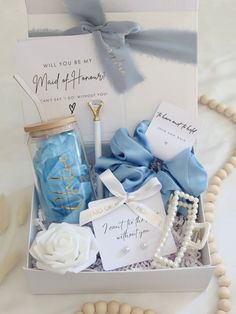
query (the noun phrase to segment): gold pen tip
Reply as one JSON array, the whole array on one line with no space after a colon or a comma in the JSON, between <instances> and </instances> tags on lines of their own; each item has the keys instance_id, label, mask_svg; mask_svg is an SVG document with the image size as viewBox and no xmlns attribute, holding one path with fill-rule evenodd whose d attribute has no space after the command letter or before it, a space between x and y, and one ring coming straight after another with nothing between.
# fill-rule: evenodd
<instances>
[{"instance_id":1,"label":"gold pen tip","mask_svg":"<svg viewBox=\"0 0 236 314\"><path fill-rule=\"evenodd\" d=\"M88 101L88 106L89 106L93 114L93 120L96 121L100 121L100 111L104 103L102 102L104 101L98 100Z\"/></svg>"}]
</instances>

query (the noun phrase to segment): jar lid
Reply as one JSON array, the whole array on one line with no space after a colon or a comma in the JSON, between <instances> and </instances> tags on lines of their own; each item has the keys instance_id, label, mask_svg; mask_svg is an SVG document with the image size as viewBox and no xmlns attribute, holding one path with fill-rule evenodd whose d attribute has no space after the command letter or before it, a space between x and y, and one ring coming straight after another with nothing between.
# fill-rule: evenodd
<instances>
[{"instance_id":1,"label":"jar lid","mask_svg":"<svg viewBox=\"0 0 236 314\"><path fill-rule=\"evenodd\" d=\"M34 133L36 132L47 131L62 127L76 122L76 119L74 115L62 118L56 119L55 119L45 122L38 123L29 125L24 127L25 132Z\"/></svg>"}]
</instances>

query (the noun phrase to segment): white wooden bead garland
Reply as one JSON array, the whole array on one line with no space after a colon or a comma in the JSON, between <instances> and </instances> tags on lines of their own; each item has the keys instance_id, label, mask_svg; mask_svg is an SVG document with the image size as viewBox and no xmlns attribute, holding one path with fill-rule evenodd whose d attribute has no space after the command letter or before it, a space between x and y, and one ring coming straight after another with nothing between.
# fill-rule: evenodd
<instances>
[{"instance_id":1,"label":"white wooden bead garland","mask_svg":"<svg viewBox=\"0 0 236 314\"><path fill-rule=\"evenodd\" d=\"M119 302L115 301L105 302L107 301L99 301L95 303L86 303L82 306L82 310L76 312L75 314L157 314L157 313L150 309L144 310L138 307L133 307L129 304L125 303L121 304Z\"/></svg>"},{"instance_id":2,"label":"white wooden bead garland","mask_svg":"<svg viewBox=\"0 0 236 314\"><path fill-rule=\"evenodd\" d=\"M231 303L230 301L231 293L229 288L231 284L230 278L225 275L226 271L221 258L217 251L214 234L211 232L208 239L212 261L212 265L216 266L215 274L218 279L219 288L218 297L219 297L218 308L214 314L225 314L231 311ZM231 173L236 166L236 148L232 155L225 164L222 169L218 170L215 175L211 179L206 194L204 202L205 220L212 223L214 219L215 202L223 180ZM90 303L83 306L81 311L76 312L76 314L148 314L155 314L155 312L151 310L144 311L139 308L133 308L128 304L120 304L116 301L112 301L108 303L104 301L100 301L94 304ZM199 98L199 103L208 107L222 114L235 124L236 122L236 115L231 108L229 108L215 100L210 99L204 95ZM171 222L175 215L173 210L170 218Z\"/></svg>"},{"instance_id":3,"label":"white wooden bead garland","mask_svg":"<svg viewBox=\"0 0 236 314\"><path fill-rule=\"evenodd\" d=\"M231 295L229 287L230 285L230 279L225 275L226 271L221 258L217 251L215 239L211 232L208 240L209 244L210 252L213 266L216 266L215 271L215 275L218 279L219 289L218 298L219 296L218 309L215 314L224 314L228 313L231 309L231 304L230 299ZM217 171L210 181L205 197L205 217L206 221L212 223L214 219L215 202L219 193L220 187L223 181L233 170L236 166L236 151L235 149L232 155L224 165L222 168ZM232 109L220 103L215 100L210 99L204 95L199 98L199 103L208 107L222 114L227 118L234 123L236 123L236 113L234 113Z\"/></svg>"}]
</instances>

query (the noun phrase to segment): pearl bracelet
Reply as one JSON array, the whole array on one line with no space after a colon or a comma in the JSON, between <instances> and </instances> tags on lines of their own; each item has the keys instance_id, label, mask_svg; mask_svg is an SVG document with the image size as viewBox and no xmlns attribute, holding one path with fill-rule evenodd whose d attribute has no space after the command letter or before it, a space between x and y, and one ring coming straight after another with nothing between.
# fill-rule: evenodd
<instances>
[{"instance_id":1,"label":"pearl bracelet","mask_svg":"<svg viewBox=\"0 0 236 314\"><path fill-rule=\"evenodd\" d=\"M199 199L192 196L183 192L175 191L171 198L169 202L168 209L168 214L166 218L166 222L163 229L159 243L153 258L152 265L153 268L164 268L169 267L174 268L178 267L191 241L191 237L194 229L197 216ZM171 231L177 212L178 205L187 208L187 218L185 234L183 240L182 245L178 252L174 261L168 258L161 256L161 251L165 244L169 234ZM184 199L188 202L181 202L180 199Z\"/></svg>"}]
</instances>

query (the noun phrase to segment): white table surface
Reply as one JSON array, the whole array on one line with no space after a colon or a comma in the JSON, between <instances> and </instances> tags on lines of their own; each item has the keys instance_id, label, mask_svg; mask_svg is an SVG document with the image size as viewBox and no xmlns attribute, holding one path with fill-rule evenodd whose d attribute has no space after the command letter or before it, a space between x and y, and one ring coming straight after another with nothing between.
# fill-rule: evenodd
<instances>
[{"instance_id":1,"label":"white table surface","mask_svg":"<svg viewBox=\"0 0 236 314\"><path fill-rule=\"evenodd\" d=\"M0 262L7 253L17 249L24 254L26 251L28 226L16 227L16 212L20 206L25 206L25 202L29 202L30 196L31 173L26 158L26 150L24 145L23 122L18 89L11 76L15 73L15 42L17 38L21 38L26 35L27 25L23 0L7 1L0 0L0 45L1 49L0 58L0 192L6 194L10 203L11 219L11 224L7 233L0 237ZM9 314L72 314L83 302L101 299L109 300L114 299L147 308L151 307L163 314L209 314L215 313L217 298L217 287L215 278L213 278L207 290L202 293L182 293L134 294L88 295L46 296L33 296L27 290L22 269L25 262L24 257L21 262L0 286L0 314ZM236 7L235 0L202 0L200 5L199 22L199 94L205 93L229 105L236 110ZM224 181L217 203L216 217L214 225L218 247L223 258L232 282L233 307L231 313L236 313L236 252L234 243L236 236L236 209L235 201L236 171ZM201 108L199 117L200 131L198 146L198 155L211 176L226 160L236 143L235 134L235 126L225 121L225 119L214 113Z\"/></svg>"}]
</instances>

